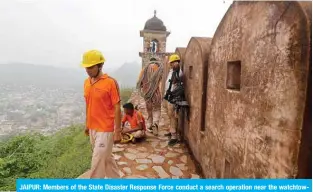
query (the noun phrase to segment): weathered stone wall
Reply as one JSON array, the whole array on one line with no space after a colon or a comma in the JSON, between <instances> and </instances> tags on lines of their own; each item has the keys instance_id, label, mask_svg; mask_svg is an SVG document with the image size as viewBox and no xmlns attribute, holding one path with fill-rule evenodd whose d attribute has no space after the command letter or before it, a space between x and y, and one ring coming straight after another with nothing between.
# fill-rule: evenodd
<instances>
[{"instance_id":1,"label":"weathered stone wall","mask_svg":"<svg viewBox=\"0 0 313 192\"><path fill-rule=\"evenodd\" d=\"M158 52L165 53L166 51L166 34L162 33L160 34L156 33L146 32L143 36L143 43L144 51L148 52L148 48L150 47L150 42L153 40L157 40L158 42Z\"/></svg>"},{"instance_id":2,"label":"weathered stone wall","mask_svg":"<svg viewBox=\"0 0 313 192\"><path fill-rule=\"evenodd\" d=\"M167 54L166 53L166 46L167 32L154 32L144 31L142 32L143 36L143 52L139 54L142 58L142 65L143 67L148 64L151 57L155 57L156 58L161 62L163 63L164 58ZM152 40L156 40L158 43L157 53L153 53L149 52L150 44L150 43Z\"/></svg>"},{"instance_id":3,"label":"weathered stone wall","mask_svg":"<svg viewBox=\"0 0 313 192\"><path fill-rule=\"evenodd\" d=\"M311 145L305 144L305 150L300 150L300 143L311 141L312 136L300 133L310 133L311 119L303 123L306 101L307 93L308 77L311 60L311 2L248 2L234 1L222 20L211 42L208 40L200 44L198 38L191 39L184 56L184 68L186 84L186 95L191 107L191 118L184 128L185 136L196 159L200 163L205 177L210 178L293 178L298 174L298 166L299 150L311 155L302 155L302 159L312 156ZM207 91L207 97L203 98L203 89ZM206 75L204 66L208 66ZM202 121L203 113L205 123ZM303 131L303 125L307 131Z\"/></svg>"},{"instance_id":4,"label":"weathered stone wall","mask_svg":"<svg viewBox=\"0 0 313 192\"><path fill-rule=\"evenodd\" d=\"M220 24L214 36L211 46L211 52L209 57L208 92L205 130L199 146L206 146L200 149L203 153L200 161L207 177L268 178L281 178L294 177L297 173L297 159L298 155L305 101L309 59L308 51L309 37L306 31L308 27L306 19L301 8L297 2L234 2Z\"/></svg>"},{"instance_id":5,"label":"weathered stone wall","mask_svg":"<svg viewBox=\"0 0 313 192\"><path fill-rule=\"evenodd\" d=\"M176 48L175 53L178 54L181 60L180 65L181 69L184 70L184 65L183 67L184 61L184 57L186 50L186 48L181 47L177 47L179 48Z\"/></svg>"},{"instance_id":6,"label":"weathered stone wall","mask_svg":"<svg viewBox=\"0 0 313 192\"><path fill-rule=\"evenodd\" d=\"M298 171L297 178L312 178L312 121L312 49L311 51L312 43L312 36L311 31L312 27L312 23L311 19L312 15L312 2L304 2L299 2L299 3L304 12L306 19L309 23L307 23L307 30L306 32L308 37L310 37L309 44L304 46L309 56L309 74L307 79L308 83L307 85L305 107L303 122L303 126L301 132L301 140L298 161Z\"/></svg>"},{"instance_id":7,"label":"weathered stone wall","mask_svg":"<svg viewBox=\"0 0 313 192\"><path fill-rule=\"evenodd\" d=\"M163 62L165 62L164 60L165 56L166 56L170 53L159 53L155 54L149 53L142 53L142 62L143 66L146 66L149 62L150 58L153 57L157 58L159 62L161 62L162 64L166 64Z\"/></svg>"},{"instance_id":8,"label":"weathered stone wall","mask_svg":"<svg viewBox=\"0 0 313 192\"><path fill-rule=\"evenodd\" d=\"M206 89L203 89L203 85L207 79L203 77L206 76L208 68L208 57L210 49L211 38L198 37L192 37L186 49L184 60L184 69L183 67L184 75L184 81L187 94L186 93L186 98L190 106L192 106L190 110L190 117L189 122L186 118L184 124L185 136L188 140L190 147L195 150L193 152L196 159L200 161L201 154L199 150L200 134L202 124L201 120L205 121L205 107L202 100L205 93Z\"/></svg>"}]
</instances>

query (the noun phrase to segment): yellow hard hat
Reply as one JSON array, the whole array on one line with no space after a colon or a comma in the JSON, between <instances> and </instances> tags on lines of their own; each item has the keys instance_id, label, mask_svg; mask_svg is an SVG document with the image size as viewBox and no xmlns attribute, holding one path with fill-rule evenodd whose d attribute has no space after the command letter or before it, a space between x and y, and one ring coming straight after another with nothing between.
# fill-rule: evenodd
<instances>
[{"instance_id":1,"label":"yellow hard hat","mask_svg":"<svg viewBox=\"0 0 313 192\"><path fill-rule=\"evenodd\" d=\"M82 67L87 68L98 64L106 62L105 61L105 59L101 52L97 50L91 50L86 52L85 52L83 56L83 60L81 64Z\"/></svg>"},{"instance_id":2,"label":"yellow hard hat","mask_svg":"<svg viewBox=\"0 0 313 192\"><path fill-rule=\"evenodd\" d=\"M180 57L176 54L172 54L174 55L171 55L169 59L169 63L171 63L175 61L180 61Z\"/></svg>"},{"instance_id":3,"label":"yellow hard hat","mask_svg":"<svg viewBox=\"0 0 313 192\"><path fill-rule=\"evenodd\" d=\"M127 133L123 134L122 135L122 141L121 139L120 143L127 143L133 140L134 138L135 137L131 134Z\"/></svg>"}]
</instances>

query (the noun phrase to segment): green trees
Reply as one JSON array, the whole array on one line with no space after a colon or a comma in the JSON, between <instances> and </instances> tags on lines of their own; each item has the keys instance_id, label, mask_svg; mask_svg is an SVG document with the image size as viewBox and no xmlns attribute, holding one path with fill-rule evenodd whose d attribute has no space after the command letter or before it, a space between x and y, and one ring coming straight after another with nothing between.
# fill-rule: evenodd
<instances>
[{"instance_id":1,"label":"green trees","mask_svg":"<svg viewBox=\"0 0 313 192\"><path fill-rule=\"evenodd\" d=\"M89 137L84 136L84 129L83 125L77 125L68 127L61 130L51 136L46 136L36 133L13 137L2 142L0 142L0 191L10 190L11 191L15 190L15 179L20 178L76 178L90 168L91 156L91 147L89 143ZM126 103L132 93L132 89L121 90L122 103Z\"/></svg>"},{"instance_id":2,"label":"green trees","mask_svg":"<svg viewBox=\"0 0 313 192\"><path fill-rule=\"evenodd\" d=\"M65 128L54 135L47 137L37 134L32 134L14 137L7 142L0 144L0 191L5 190L15 190L15 179L20 178L76 178L90 167L91 151L88 138L84 135L82 126L74 126Z\"/></svg>"},{"instance_id":3,"label":"green trees","mask_svg":"<svg viewBox=\"0 0 313 192\"><path fill-rule=\"evenodd\" d=\"M123 104L127 102L131 95L134 90L135 89L129 88L124 88L123 90L122 88L121 94L120 92L122 103L120 104Z\"/></svg>"}]
</instances>

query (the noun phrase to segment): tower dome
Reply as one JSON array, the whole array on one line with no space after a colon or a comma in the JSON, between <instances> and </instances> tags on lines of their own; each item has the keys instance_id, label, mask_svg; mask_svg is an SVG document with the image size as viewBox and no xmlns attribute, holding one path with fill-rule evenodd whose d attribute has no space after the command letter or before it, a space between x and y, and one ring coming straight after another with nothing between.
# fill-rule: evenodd
<instances>
[{"instance_id":1,"label":"tower dome","mask_svg":"<svg viewBox=\"0 0 313 192\"><path fill-rule=\"evenodd\" d=\"M157 17L156 16L156 9L154 12L154 17L153 17L146 21L144 28L144 30L148 30L161 31L166 31L166 27L164 25L162 20L161 20Z\"/></svg>"}]
</instances>

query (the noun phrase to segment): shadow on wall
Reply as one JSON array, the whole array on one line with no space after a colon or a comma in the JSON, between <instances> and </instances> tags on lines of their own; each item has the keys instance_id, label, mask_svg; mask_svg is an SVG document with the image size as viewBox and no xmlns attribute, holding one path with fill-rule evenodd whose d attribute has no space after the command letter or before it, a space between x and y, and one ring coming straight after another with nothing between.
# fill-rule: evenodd
<instances>
[{"instance_id":1,"label":"shadow on wall","mask_svg":"<svg viewBox=\"0 0 313 192\"><path fill-rule=\"evenodd\" d=\"M311 140L311 89L306 87L311 86L311 71L309 67L311 63L311 2L248 2L234 1L218 26L213 39L192 37L185 51L177 47L176 51L183 59L183 68L185 75L186 95L191 106L191 113L190 122L185 121L184 131L186 139L195 158L202 167L203 175L207 178L311 178L311 169L305 165L311 164ZM180 115L180 123L184 121ZM164 87L165 80L162 81Z\"/></svg>"},{"instance_id":2,"label":"shadow on wall","mask_svg":"<svg viewBox=\"0 0 313 192\"><path fill-rule=\"evenodd\" d=\"M199 162L202 155L199 146L201 132L204 130L206 103L205 105L207 90L202 88L205 86L207 81L208 67L208 55L210 51L210 45L213 38L197 37L192 37L189 42L185 52L183 68L185 77L184 81L186 88L186 98L190 106L191 105L189 121L185 118L183 121L185 137L191 149L193 149L193 153L196 160ZM192 134L196 132L200 134Z\"/></svg>"}]
</instances>

